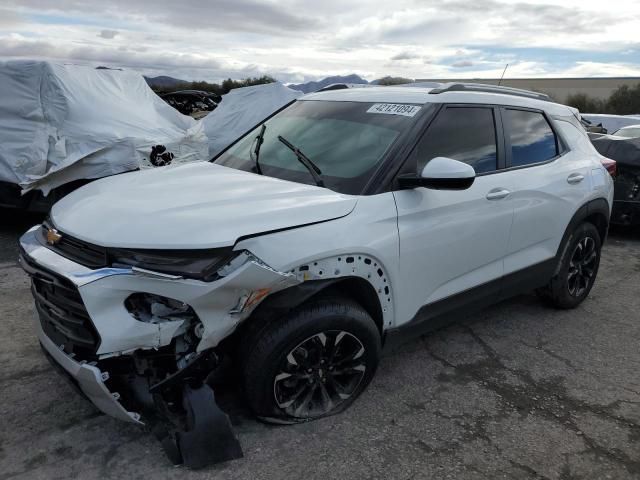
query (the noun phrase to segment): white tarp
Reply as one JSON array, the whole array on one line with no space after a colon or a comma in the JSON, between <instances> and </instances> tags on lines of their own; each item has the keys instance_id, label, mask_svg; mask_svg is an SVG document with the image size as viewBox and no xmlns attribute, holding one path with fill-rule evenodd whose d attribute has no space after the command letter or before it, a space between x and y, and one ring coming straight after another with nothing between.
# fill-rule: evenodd
<instances>
[{"instance_id":1,"label":"white tarp","mask_svg":"<svg viewBox=\"0 0 640 480\"><path fill-rule=\"evenodd\" d=\"M234 89L224 96L222 101L216 109L201 120L204 126L204 130L209 142L209 157L212 158L238 138L276 111L303 94L298 91L291 89L278 82L268 84Z\"/></svg>"},{"instance_id":2,"label":"white tarp","mask_svg":"<svg viewBox=\"0 0 640 480\"><path fill-rule=\"evenodd\" d=\"M581 117L586 119L596 126L600 124L606 129L609 134L611 134L625 126L640 124L640 116L599 114L580 113Z\"/></svg>"},{"instance_id":3,"label":"white tarp","mask_svg":"<svg viewBox=\"0 0 640 480\"><path fill-rule=\"evenodd\" d=\"M141 75L132 72L32 61L9 61L0 63L0 180L21 185L25 191L38 188L46 194L51 189L73 180L98 178L139 168L154 167L149 158L154 145L164 145L174 156L172 163L204 160L208 159L208 143L201 124L189 117L181 114L158 97L148 86Z\"/></svg>"}]
</instances>

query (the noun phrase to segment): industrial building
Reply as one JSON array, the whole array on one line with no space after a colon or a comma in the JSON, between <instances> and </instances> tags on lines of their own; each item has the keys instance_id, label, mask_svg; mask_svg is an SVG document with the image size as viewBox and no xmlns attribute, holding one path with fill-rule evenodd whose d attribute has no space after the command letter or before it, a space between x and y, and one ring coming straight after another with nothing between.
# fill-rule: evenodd
<instances>
[{"instance_id":1,"label":"industrial building","mask_svg":"<svg viewBox=\"0 0 640 480\"><path fill-rule=\"evenodd\" d=\"M569 94L583 93L591 97L606 100L619 86L626 85L632 87L640 84L640 77L591 77L587 78L529 78L503 79L500 85L546 93L558 102L565 102ZM497 79L417 79L416 82L471 82L497 85L501 80Z\"/></svg>"}]
</instances>

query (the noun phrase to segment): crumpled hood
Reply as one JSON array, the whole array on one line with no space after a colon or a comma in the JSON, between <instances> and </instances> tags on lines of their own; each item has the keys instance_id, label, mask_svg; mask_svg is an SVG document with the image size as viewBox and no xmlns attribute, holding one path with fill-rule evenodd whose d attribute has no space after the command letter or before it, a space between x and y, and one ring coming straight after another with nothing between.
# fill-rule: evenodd
<instances>
[{"instance_id":1,"label":"crumpled hood","mask_svg":"<svg viewBox=\"0 0 640 480\"><path fill-rule=\"evenodd\" d=\"M205 162L166 167L114 176L93 182L73 192L55 204L51 211L51 218L56 228L65 233L91 243L107 247L117 247L163 249L187 249L214 248L232 245L239 237L338 218L349 214L355 206L357 197L336 193L328 189L286 181L237 170Z\"/></svg>"}]
</instances>

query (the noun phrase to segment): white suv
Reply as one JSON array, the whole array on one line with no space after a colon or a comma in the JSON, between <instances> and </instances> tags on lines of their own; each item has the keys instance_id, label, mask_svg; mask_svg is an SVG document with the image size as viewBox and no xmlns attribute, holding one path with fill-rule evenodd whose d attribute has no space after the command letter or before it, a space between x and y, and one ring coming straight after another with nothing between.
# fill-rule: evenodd
<instances>
[{"instance_id":1,"label":"white suv","mask_svg":"<svg viewBox=\"0 0 640 480\"><path fill-rule=\"evenodd\" d=\"M450 84L437 89L389 87L331 90L308 95L285 107L236 142L213 161L119 175L89 184L56 203L46 224L33 228L21 238L23 267L31 276L39 319L37 327L41 345L103 412L128 421L142 422L147 411L159 418L186 415L188 426L178 429L177 450L192 467L207 463L187 433L201 428L191 420L217 411L209 384L227 357L237 364L249 407L261 418L277 422L301 422L341 412L363 391L375 373L382 347L407 332L421 333L455 317L454 312L476 308L533 288L555 307L574 308L588 295L597 274L602 242L606 236L613 193L612 181L573 111L533 92L468 84ZM240 455L233 447L224 458Z\"/></svg>"}]
</instances>

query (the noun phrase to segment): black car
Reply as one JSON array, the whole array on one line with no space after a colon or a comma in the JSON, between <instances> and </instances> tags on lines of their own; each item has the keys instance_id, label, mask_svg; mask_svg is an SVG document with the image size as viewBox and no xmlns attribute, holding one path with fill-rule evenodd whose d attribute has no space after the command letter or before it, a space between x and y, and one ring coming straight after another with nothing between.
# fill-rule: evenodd
<instances>
[{"instance_id":1,"label":"black car","mask_svg":"<svg viewBox=\"0 0 640 480\"><path fill-rule=\"evenodd\" d=\"M209 112L214 110L222 99L220 95L214 93L196 90L183 90L159 95L162 99L181 113L185 115L192 115L198 112Z\"/></svg>"},{"instance_id":2,"label":"black car","mask_svg":"<svg viewBox=\"0 0 640 480\"><path fill-rule=\"evenodd\" d=\"M602 135L597 138L591 137L591 141L599 153L617 162L617 170L615 178L615 187L613 208L611 218L611 224L630 225L640 225L640 138L625 138L608 135Z\"/></svg>"}]
</instances>

